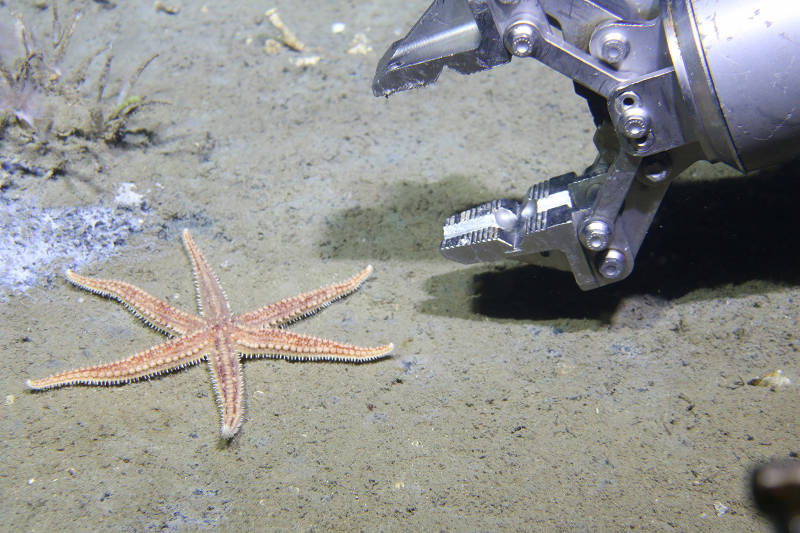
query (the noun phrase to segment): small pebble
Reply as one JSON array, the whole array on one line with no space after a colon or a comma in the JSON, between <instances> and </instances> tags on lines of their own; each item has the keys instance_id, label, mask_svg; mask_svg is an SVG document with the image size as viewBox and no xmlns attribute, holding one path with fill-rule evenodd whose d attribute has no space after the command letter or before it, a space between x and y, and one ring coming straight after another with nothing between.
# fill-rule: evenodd
<instances>
[{"instance_id":1,"label":"small pebble","mask_svg":"<svg viewBox=\"0 0 800 533\"><path fill-rule=\"evenodd\" d=\"M320 61L321 57L317 55L311 56L297 58L291 61L295 66L303 68L317 65Z\"/></svg>"},{"instance_id":2,"label":"small pebble","mask_svg":"<svg viewBox=\"0 0 800 533\"><path fill-rule=\"evenodd\" d=\"M355 55L365 55L370 53L374 50L369 43L367 38L364 33L356 33L350 45L350 47L347 51L348 54Z\"/></svg>"},{"instance_id":3,"label":"small pebble","mask_svg":"<svg viewBox=\"0 0 800 533\"><path fill-rule=\"evenodd\" d=\"M168 5L160 0L156 0L154 3L154 8L156 12L161 12L172 15L175 15L179 13L181 9L180 6L172 5Z\"/></svg>"},{"instance_id":4,"label":"small pebble","mask_svg":"<svg viewBox=\"0 0 800 533\"><path fill-rule=\"evenodd\" d=\"M756 386L767 387L774 391L786 385L790 385L791 381L788 377L784 376L782 370L779 369L769 373L761 377L757 377L749 381L748 380L748 385Z\"/></svg>"},{"instance_id":5,"label":"small pebble","mask_svg":"<svg viewBox=\"0 0 800 533\"><path fill-rule=\"evenodd\" d=\"M719 517L723 516L729 512L730 508L721 502L715 500L714 505L715 511L717 516Z\"/></svg>"}]
</instances>

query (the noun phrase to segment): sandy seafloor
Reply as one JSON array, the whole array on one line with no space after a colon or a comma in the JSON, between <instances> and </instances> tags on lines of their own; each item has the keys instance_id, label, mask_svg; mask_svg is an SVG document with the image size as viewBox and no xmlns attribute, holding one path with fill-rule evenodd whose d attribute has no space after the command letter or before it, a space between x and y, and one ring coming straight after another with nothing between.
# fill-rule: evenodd
<instances>
[{"instance_id":1,"label":"sandy seafloor","mask_svg":"<svg viewBox=\"0 0 800 533\"><path fill-rule=\"evenodd\" d=\"M377 59L422 14L429 1L303 1L204 3L181 0L177 16L155 11L151 2L62 2L62 19L79 7L84 12L63 64L65 72L107 41L114 43L109 91L153 53L161 54L139 79L134 92L161 104L143 108L129 124L156 132L149 143L132 135L129 146L109 147L97 142L66 150L67 170L50 179L18 172L3 187L4 263L22 264L29 288L6 269L0 305L0 393L0 531L78 530L102 524L114 530L457 531L744 531L769 529L749 498L749 473L756 463L799 453L797 407L800 378L796 341L800 269L787 226L795 223L795 167L747 178L709 165L694 166L672 186L629 280L612 287L581 294L570 275L515 264L462 266L438 255L441 221L452 212L491 198L521 196L534 181L584 167L594 158L591 116L567 79L529 60L468 77L446 72L435 87L378 99L369 90ZM347 277L371 262L376 273L358 293L291 327L297 331L365 345L395 342L393 357L364 366L258 359L245 362L246 422L232 443L222 443L212 387L205 364L157 379L113 388L75 387L40 393L27 392L24 380L130 355L164 340L116 304L77 290L61 274L71 265L88 275L126 280L195 312L191 270L179 237L187 226L219 275L234 311L243 311ZM41 242L43 224L67 241L118 229L111 246L79 262L55 241ZM261 43L275 33L262 14L274 6L308 50L267 55ZM0 2L0 18L17 13L46 40L52 15L25 2ZM775 391L742 383L778 368L794 383ZM111 221L74 229L74 219L104 208ZM365 34L372 52L347 54L356 32ZM4 157L17 151L12 123L0 145ZM127 188L143 197L122 206L117 194ZM38 247L46 259L26 265L23 257ZM316 55L320 63L303 68L292 61ZM344 33L331 32L333 22L345 22ZM102 59L93 64L90 79L96 79Z\"/></svg>"}]
</instances>

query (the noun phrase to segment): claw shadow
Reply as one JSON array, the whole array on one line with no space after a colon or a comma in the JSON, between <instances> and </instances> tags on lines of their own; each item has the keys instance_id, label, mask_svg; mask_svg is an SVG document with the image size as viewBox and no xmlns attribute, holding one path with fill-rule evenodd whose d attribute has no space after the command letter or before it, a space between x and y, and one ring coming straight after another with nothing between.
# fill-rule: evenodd
<instances>
[{"instance_id":1,"label":"claw shadow","mask_svg":"<svg viewBox=\"0 0 800 533\"><path fill-rule=\"evenodd\" d=\"M800 162L746 177L678 182L670 187L639 253L634 273L619 283L586 292L578 288L571 273L530 266L473 267L429 279L425 288L433 298L422 303L419 310L425 313L469 318L486 317L517 320L552 321L555 328L571 330L612 326L645 327L660 317L670 301L685 297L699 300L764 292L771 285L790 286L800 284L800 248L792 245L791 232L797 219L796 180L800 175Z\"/></svg>"},{"instance_id":2,"label":"claw shadow","mask_svg":"<svg viewBox=\"0 0 800 533\"><path fill-rule=\"evenodd\" d=\"M498 193L480 187L472 177L451 175L435 183L424 183L398 182L387 187L385 193L386 203L371 207L357 207L341 211L327 219L322 239L318 244L323 258L368 259L382 261L396 260L409 261L434 260L442 259L438 251L441 238L441 225L445 218L454 212L495 197Z\"/></svg>"},{"instance_id":3,"label":"claw shadow","mask_svg":"<svg viewBox=\"0 0 800 533\"><path fill-rule=\"evenodd\" d=\"M790 286L800 284L800 248L792 245L792 232L800 210L795 196L800 170L800 161L744 177L684 179L671 185L639 253L634 271L625 281L584 293L577 287L572 274L518 263L465 267L454 264L452 272L427 279L425 287L431 298L417 305L418 312L471 319L491 318L562 323L565 329L581 329L623 324L638 328L661 315L671 300L688 297L698 300L762 292L775 285ZM501 195L470 184L468 177L452 176L434 184L400 184L386 194L392 205L345 211L329 224L324 243L320 244L323 254L333 257L374 257L379 260L427 260L437 258L442 220L451 213Z\"/></svg>"}]
</instances>

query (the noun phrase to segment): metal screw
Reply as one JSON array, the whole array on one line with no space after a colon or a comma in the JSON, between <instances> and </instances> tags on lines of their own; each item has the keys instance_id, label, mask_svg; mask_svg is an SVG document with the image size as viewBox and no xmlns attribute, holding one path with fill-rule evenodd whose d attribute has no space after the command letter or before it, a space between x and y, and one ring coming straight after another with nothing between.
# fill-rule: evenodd
<instances>
[{"instance_id":1,"label":"metal screw","mask_svg":"<svg viewBox=\"0 0 800 533\"><path fill-rule=\"evenodd\" d=\"M587 222L582 228L580 236L582 242L585 248L592 251L599 251L604 249L608 246L610 239L612 230L610 226L607 222L598 219Z\"/></svg>"},{"instance_id":2,"label":"metal screw","mask_svg":"<svg viewBox=\"0 0 800 533\"><path fill-rule=\"evenodd\" d=\"M601 48L601 59L607 63L613 66L619 65L628 55L630 51L630 45L625 35L619 32L610 32L604 39Z\"/></svg>"},{"instance_id":3,"label":"metal screw","mask_svg":"<svg viewBox=\"0 0 800 533\"><path fill-rule=\"evenodd\" d=\"M601 275L605 278L611 280L619 278L624 272L626 264L626 259L624 254L620 251L616 249L609 249L606 253L600 264L598 269Z\"/></svg>"},{"instance_id":4,"label":"metal screw","mask_svg":"<svg viewBox=\"0 0 800 533\"><path fill-rule=\"evenodd\" d=\"M633 108L625 111L620 118L618 129L622 135L630 139L640 139L646 136L650 130L650 117L642 108Z\"/></svg>"},{"instance_id":5,"label":"metal screw","mask_svg":"<svg viewBox=\"0 0 800 533\"><path fill-rule=\"evenodd\" d=\"M516 228L519 218L517 214L507 208L501 207L496 209L494 213L496 223L501 229L510 230Z\"/></svg>"},{"instance_id":6,"label":"metal screw","mask_svg":"<svg viewBox=\"0 0 800 533\"><path fill-rule=\"evenodd\" d=\"M518 57L535 56L541 37L539 32L535 25L528 22L517 22L506 30L505 34L504 43L509 52Z\"/></svg>"}]
</instances>

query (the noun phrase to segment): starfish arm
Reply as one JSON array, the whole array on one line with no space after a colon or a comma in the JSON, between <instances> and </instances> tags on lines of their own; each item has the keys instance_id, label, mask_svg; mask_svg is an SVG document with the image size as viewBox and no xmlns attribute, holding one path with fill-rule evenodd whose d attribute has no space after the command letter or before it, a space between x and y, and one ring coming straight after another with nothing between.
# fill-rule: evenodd
<instances>
[{"instance_id":1,"label":"starfish arm","mask_svg":"<svg viewBox=\"0 0 800 533\"><path fill-rule=\"evenodd\" d=\"M122 360L63 372L43 379L26 381L27 387L36 390L40 390L79 384L92 385L116 385L151 377L192 365L202 360L209 345L211 337L207 329L203 329L188 335L171 340Z\"/></svg>"},{"instance_id":2,"label":"starfish arm","mask_svg":"<svg viewBox=\"0 0 800 533\"><path fill-rule=\"evenodd\" d=\"M313 361L335 361L356 363L372 361L383 357L393 350L393 344L374 347L361 347L329 340L291 332L279 329L249 330L238 328L232 332L232 337L236 344L236 348L240 353L251 356L281 358L290 360Z\"/></svg>"},{"instance_id":3,"label":"starfish arm","mask_svg":"<svg viewBox=\"0 0 800 533\"><path fill-rule=\"evenodd\" d=\"M172 335L181 335L202 327L204 323L202 319L177 308L135 286L125 282L110 280L104 280L82 276L68 269L66 278L78 287L99 295L117 300L136 316L152 327Z\"/></svg>"},{"instance_id":4,"label":"starfish arm","mask_svg":"<svg viewBox=\"0 0 800 533\"><path fill-rule=\"evenodd\" d=\"M220 412L221 420L221 435L223 439L229 440L235 436L241 426L243 419L243 408L244 387L242 369L239 353L228 331L220 331L213 338L214 349L207 355L207 359Z\"/></svg>"},{"instance_id":5,"label":"starfish arm","mask_svg":"<svg viewBox=\"0 0 800 533\"><path fill-rule=\"evenodd\" d=\"M186 248L191 260L194 273L198 302L201 312L207 319L214 319L227 318L231 315L227 299L217 278L213 272L206 259L191 237L189 232L186 228L183 233L183 237Z\"/></svg>"},{"instance_id":6,"label":"starfish arm","mask_svg":"<svg viewBox=\"0 0 800 533\"><path fill-rule=\"evenodd\" d=\"M288 323L310 315L333 302L355 291L369 276L374 269L369 264L366 268L348 280L327 286L292 297L284 299L278 302L238 316L235 319L236 323L246 328L264 329Z\"/></svg>"}]
</instances>

